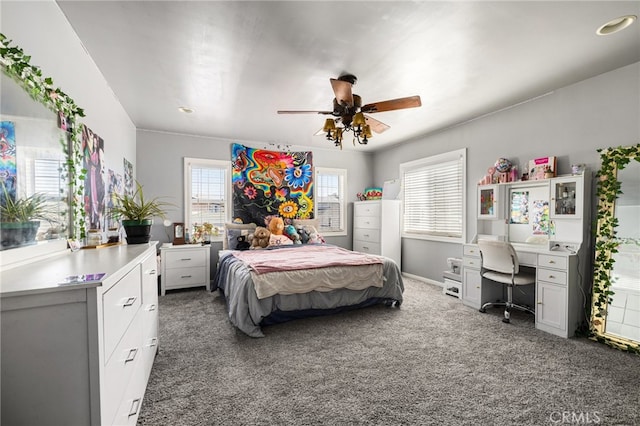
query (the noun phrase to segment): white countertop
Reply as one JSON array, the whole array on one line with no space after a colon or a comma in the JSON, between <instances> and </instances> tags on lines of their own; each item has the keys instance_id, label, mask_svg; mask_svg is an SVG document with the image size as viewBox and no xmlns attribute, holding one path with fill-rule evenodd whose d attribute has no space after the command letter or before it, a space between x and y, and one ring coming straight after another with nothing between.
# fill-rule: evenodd
<instances>
[{"instance_id":1,"label":"white countertop","mask_svg":"<svg viewBox=\"0 0 640 426\"><path fill-rule=\"evenodd\" d=\"M145 244L126 245L126 244L96 249L84 249L74 252L69 251L56 256L24 265L0 272L0 298L19 296L29 294L45 293L100 286L104 283L117 281L134 265L140 262L141 258L153 247L153 255L158 242L153 241ZM96 274L105 273L104 277L99 281L86 283L72 284L65 283L66 278L75 275Z\"/></svg>"}]
</instances>

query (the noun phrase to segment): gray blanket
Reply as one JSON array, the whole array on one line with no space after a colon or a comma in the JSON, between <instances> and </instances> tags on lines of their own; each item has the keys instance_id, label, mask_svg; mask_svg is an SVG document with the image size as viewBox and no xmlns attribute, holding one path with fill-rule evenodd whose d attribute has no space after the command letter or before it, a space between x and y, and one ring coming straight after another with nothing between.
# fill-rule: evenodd
<instances>
[{"instance_id":1,"label":"gray blanket","mask_svg":"<svg viewBox=\"0 0 640 426\"><path fill-rule=\"evenodd\" d=\"M276 295L262 299L258 299L254 286L249 268L241 261L234 257L230 251L221 251L215 280L216 287L222 291L226 299L229 318L232 324L251 337L265 337L260 327L263 320L275 312L289 312L313 310L327 310L362 304L367 302L386 303L393 302L397 305L402 304L404 287L400 271L396 263L385 257L383 269L384 282L382 287L368 287L361 290L339 289L326 292L313 291L301 294ZM308 279L313 281L314 270L308 270Z\"/></svg>"}]
</instances>

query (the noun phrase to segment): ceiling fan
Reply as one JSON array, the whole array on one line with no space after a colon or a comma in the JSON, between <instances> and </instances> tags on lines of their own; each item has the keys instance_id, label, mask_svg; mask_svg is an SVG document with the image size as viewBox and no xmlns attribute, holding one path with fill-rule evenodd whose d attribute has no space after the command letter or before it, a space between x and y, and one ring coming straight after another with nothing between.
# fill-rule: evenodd
<instances>
[{"instance_id":1,"label":"ceiling fan","mask_svg":"<svg viewBox=\"0 0 640 426\"><path fill-rule=\"evenodd\" d=\"M277 114L316 114L331 115L335 117L326 119L323 128L315 135L326 134L327 139L333 141L335 145L342 147L343 134L348 131L352 131L354 136L353 143L366 144L372 136L371 132L382 133L391 127L365 114L396 110L417 107L421 106L420 96L414 96L383 101L362 105L362 100L360 96L352 93L352 87L357 81L357 77L351 74L342 74L336 79L330 77L330 83L335 94L332 111L302 110L297 111L287 110L278 110Z\"/></svg>"}]
</instances>

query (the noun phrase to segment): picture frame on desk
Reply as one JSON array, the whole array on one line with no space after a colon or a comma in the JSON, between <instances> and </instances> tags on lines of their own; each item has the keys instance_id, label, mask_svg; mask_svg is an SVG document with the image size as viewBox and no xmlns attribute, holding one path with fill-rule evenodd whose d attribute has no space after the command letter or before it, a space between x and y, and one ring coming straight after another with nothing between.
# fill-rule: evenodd
<instances>
[{"instance_id":1,"label":"picture frame on desk","mask_svg":"<svg viewBox=\"0 0 640 426\"><path fill-rule=\"evenodd\" d=\"M184 245L185 243L185 232L184 223L174 223L173 226L173 245Z\"/></svg>"},{"instance_id":2,"label":"picture frame on desk","mask_svg":"<svg viewBox=\"0 0 640 426\"><path fill-rule=\"evenodd\" d=\"M539 180L551 178L556 176L557 170L556 161L557 161L555 156L548 157L543 157L530 160L528 164L528 180Z\"/></svg>"}]
</instances>

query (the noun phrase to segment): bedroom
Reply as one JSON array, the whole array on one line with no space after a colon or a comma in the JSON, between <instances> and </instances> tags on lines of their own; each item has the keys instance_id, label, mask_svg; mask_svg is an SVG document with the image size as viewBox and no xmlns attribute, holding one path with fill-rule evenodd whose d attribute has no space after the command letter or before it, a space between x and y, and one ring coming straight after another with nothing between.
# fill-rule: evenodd
<instances>
[{"instance_id":1,"label":"bedroom","mask_svg":"<svg viewBox=\"0 0 640 426\"><path fill-rule=\"evenodd\" d=\"M634 144L639 141L638 116L638 80L639 66L637 57L630 62L600 72L595 75L557 87L545 97L528 96L529 102L471 120L463 124L413 138L399 145L371 151L325 148L314 148L314 159L319 166L348 169L347 194L349 198L348 235L329 238L332 243L350 249L352 228L351 209L356 193L369 186L377 186L388 180L397 178L399 165L408 161L462 148L467 148L467 188L466 240L470 240L476 232L475 209L475 195L469 190L497 158L506 157L521 163L529 159L547 155L558 156L561 173L568 173L570 164L584 163L593 171L599 167L599 157L596 150L603 147ZM107 160L114 167L122 167L115 163L123 156L133 161L137 177L144 185L149 194L161 194L180 201L182 196L181 170L183 156L228 160L232 139L181 135L137 129L113 94L93 63L87 59L73 30L55 4L32 4L17 12L2 2L2 31L24 48L55 82L87 110L87 123L99 132L108 144ZM439 282L448 257L462 257L462 245L420 240L402 239L402 271L413 276ZM327 72L315 91L318 105L323 105L331 95ZM42 44L44 33L54 46L68 46L68 49L53 49ZM162 240L167 239L161 225L156 225L153 232ZM159 167L178 170L175 176L168 173L158 173ZM393 131L403 127L397 119L389 120ZM75 67L71 71L67 61L61 61L61 54L73 61ZM260 140L252 143L257 147L269 147L268 142ZM288 127L292 125L288 117L277 117ZM320 127L322 121L310 118L312 127ZM398 96L415 94L410 86ZM182 216L175 211L171 219L178 222ZM311 106L306 103L309 99L301 99L300 107ZM369 146L375 148L375 135ZM631 3L637 14L638 3ZM275 144L291 142L279 140ZM637 31L637 25L628 30ZM424 103L429 94L423 96Z\"/></svg>"}]
</instances>

